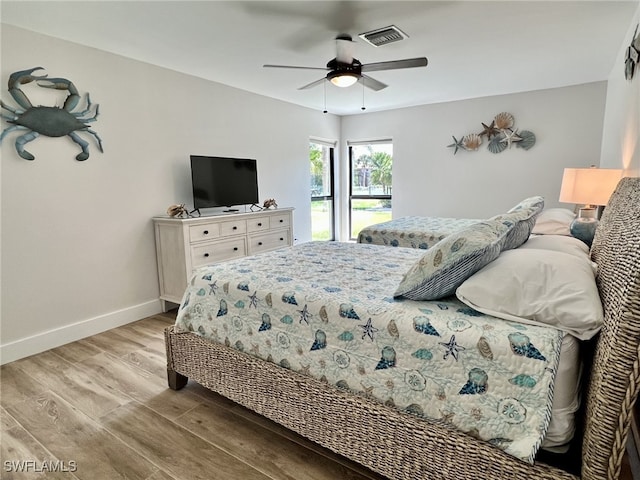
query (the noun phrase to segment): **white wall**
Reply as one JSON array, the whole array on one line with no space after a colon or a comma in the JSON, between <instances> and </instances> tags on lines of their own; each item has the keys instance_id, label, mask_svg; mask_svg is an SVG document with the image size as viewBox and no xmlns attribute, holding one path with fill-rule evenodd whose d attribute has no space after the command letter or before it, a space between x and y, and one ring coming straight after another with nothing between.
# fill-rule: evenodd
<instances>
[{"instance_id":1,"label":"white wall","mask_svg":"<svg viewBox=\"0 0 640 480\"><path fill-rule=\"evenodd\" d=\"M615 168L624 168L626 176L640 176L640 64L636 69L635 75L631 81L625 79L624 70L624 61L627 47L631 44L636 27L640 22L640 0L637 8L615 62L615 66L608 80L605 119L600 167Z\"/></svg>"},{"instance_id":2,"label":"white wall","mask_svg":"<svg viewBox=\"0 0 640 480\"><path fill-rule=\"evenodd\" d=\"M295 236L300 242L310 239L310 193L308 151L309 136L339 139L339 118L64 41L4 25L2 32L0 85L6 86L10 73L41 65L51 77L70 78L82 94L89 92L92 100L100 105L100 117L93 127L103 139L105 152L101 154L91 137L81 133L90 143L91 158L81 163L74 159L80 148L67 137L55 138L41 136L26 146L37 158L31 162L18 157L14 145L17 132L2 141L2 214L1 351L2 363L160 312L152 216L164 213L169 203L192 203L190 182L189 153L258 158L259 198L275 197L281 206L294 206L300 214L294 212ZM60 105L66 94L25 84L34 104ZM15 106L5 87L1 87L2 100Z\"/></svg>"},{"instance_id":3,"label":"white wall","mask_svg":"<svg viewBox=\"0 0 640 480\"><path fill-rule=\"evenodd\" d=\"M393 216L415 215L484 218L504 211L529 195L544 195L547 206L560 206L558 199L562 175L564 167L599 165L606 90L605 81L577 86L482 98L343 117L342 122L342 141L382 138L392 138L394 146L393 189ZM515 127L535 132L537 143L528 151L514 147L497 154L487 151L485 142L477 152L459 151L456 155L446 146L452 143L452 138L482 131L482 122L488 125L499 112L508 112L515 116Z\"/></svg>"}]
</instances>

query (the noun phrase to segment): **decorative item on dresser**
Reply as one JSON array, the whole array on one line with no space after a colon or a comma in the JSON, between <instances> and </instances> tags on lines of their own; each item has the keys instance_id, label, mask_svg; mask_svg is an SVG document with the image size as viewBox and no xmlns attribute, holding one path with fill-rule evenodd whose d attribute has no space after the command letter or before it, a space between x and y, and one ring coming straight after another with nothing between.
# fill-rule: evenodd
<instances>
[{"instance_id":1,"label":"decorative item on dresser","mask_svg":"<svg viewBox=\"0 0 640 480\"><path fill-rule=\"evenodd\" d=\"M618 182L622 176L622 169L601 169L594 166L588 168L565 168L562 181L559 201L565 203L582 204L577 217L570 225L570 234L591 246L598 222L598 206L606 205Z\"/></svg>"},{"instance_id":2,"label":"decorative item on dresser","mask_svg":"<svg viewBox=\"0 0 640 480\"><path fill-rule=\"evenodd\" d=\"M154 217L157 260L161 299L164 312L168 309L167 302L179 304L193 270L205 265L277 249L286 246L291 246L293 242L292 227L292 218L293 208L282 208L275 210L264 210L259 212L226 214L214 216L193 218Z\"/></svg>"}]
</instances>

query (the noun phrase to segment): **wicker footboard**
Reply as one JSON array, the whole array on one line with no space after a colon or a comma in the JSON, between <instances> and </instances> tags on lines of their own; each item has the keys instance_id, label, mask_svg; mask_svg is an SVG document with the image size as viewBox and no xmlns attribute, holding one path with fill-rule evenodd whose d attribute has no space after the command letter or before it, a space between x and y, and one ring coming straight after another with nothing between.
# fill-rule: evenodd
<instances>
[{"instance_id":1,"label":"wicker footboard","mask_svg":"<svg viewBox=\"0 0 640 480\"><path fill-rule=\"evenodd\" d=\"M219 344L212 343L192 333L174 333L172 326L165 331L169 377L172 388L182 388L187 377L218 393L292 430L329 449L394 480L425 479L460 480L532 478L539 479L578 479L574 475L543 464L530 465L512 457L500 450L456 430L442 422L430 422L316 380Z\"/></svg>"}]
</instances>

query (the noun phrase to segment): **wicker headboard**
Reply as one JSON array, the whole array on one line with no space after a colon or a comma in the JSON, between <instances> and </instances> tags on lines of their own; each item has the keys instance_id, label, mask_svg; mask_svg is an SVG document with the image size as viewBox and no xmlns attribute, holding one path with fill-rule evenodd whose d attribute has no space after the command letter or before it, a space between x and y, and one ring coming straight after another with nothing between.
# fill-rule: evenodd
<instances>
[{"instance_id":1,"label":"wicker headboard","mask_svg":"<svg viewBox=\"0 0 640 480\"><path fill-rule=\"evenodd\" d=\"M595 236L591 252L592 259L598 264L597 282L604 310L604 325L597 342L586 402L586 428L583 444L582 478L617 478L625 448L625 441L630 425L632 408L640 389L640 178L625 178L620 181L605 210Z\"/></svg>"}]
</instances>

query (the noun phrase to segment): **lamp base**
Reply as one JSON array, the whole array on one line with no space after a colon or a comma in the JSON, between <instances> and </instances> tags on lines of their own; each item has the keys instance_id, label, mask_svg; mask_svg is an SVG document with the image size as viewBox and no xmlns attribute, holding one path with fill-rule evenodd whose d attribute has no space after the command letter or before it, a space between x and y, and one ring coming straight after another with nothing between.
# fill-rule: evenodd
<instances>
[{"instance_id":1,"label":"lamp base","mask_svg":"<svg viewBox=\"0 0 640 480\"><path fill-rule=\"evenodd\" d=\"M588 207L590 208L581 208L579 212L578 217L574 219L570 226L570 234L582 241L590 247L592 243L598 223L597 214L597 210L594 208Z\"/></svg>"}]
</instances>

